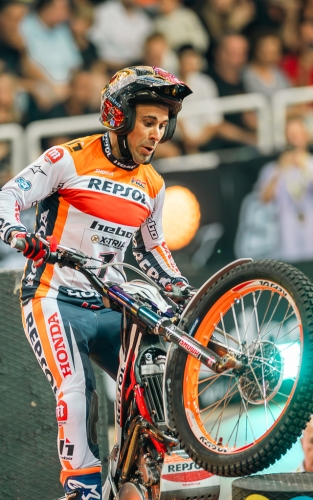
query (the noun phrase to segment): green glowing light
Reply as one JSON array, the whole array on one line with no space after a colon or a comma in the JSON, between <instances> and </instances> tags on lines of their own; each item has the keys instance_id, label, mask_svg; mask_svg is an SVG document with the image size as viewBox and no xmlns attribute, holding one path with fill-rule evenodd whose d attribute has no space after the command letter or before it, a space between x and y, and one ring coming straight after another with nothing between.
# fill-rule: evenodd
<instances>
[{"instance_id":1,"label":"green glowing light","mask_svg":"<svg viewBox=\"0 0 313 500\"><path fill-rule=\"evenodd\" d=\"M293 378L297 377L299 367L300 359L300 346L299 342L291 342L293 343L288 343L276 345L281 354L283 358L284 364L284 370L283 377L284 379Z\"/></svg>"}]
</instances>

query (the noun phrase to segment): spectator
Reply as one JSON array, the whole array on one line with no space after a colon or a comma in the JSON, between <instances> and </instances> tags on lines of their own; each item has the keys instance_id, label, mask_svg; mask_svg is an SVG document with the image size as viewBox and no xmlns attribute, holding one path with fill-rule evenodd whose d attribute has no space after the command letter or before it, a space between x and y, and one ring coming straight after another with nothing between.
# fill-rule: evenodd
<instances>
[{"instance_id":1,"label":"spectator","mask_svg":"<svg viewBox=\"0 0 313 500\"><path fill-rule=\"evenodd\" d=\"M26 55L25 45L21 36L19 33L19 27L20 23L27 13L29 8L26 2L15 0L8 2L2 1L0 4L0 58L5 64L7 70L17 75L21 75L29 72L29 64L30 62Z\"/></svg>"},{"instance_id":2,"label":"spectator","mask_svg":"<svg viewBox=\"0 0 313 500\"><path fill-rule=\"evenodd\" d=\"M16 78L12 74L5 72L0 73L0 124L6 123L17 122L21 122L21 113L17 105L15 90L16 88Z\"/></svg>"},{"instance_id":3,"label":"spectator","mask_svg":"<svg viewBox=\"0 0 313 500\"><path fill-rule=\"evenodd\" d=\"M16 81L20 91L28 92L37 101L39 105L45 105L47 101L46 95L53 95L53 90L46 75L32 62L27 53L25 42L20 33L20 25L27 13L29 9L28 5L30 2L19 0L11 0L9 1L3 0L0 4L0 69L7 71L19 78Z\"/></svg>"},{"instance_id":4,"label":"spectator","mask_svg":"<svg viewBox=\"0 0 313 500\"><path fill-rule=\"evenodd\" d=\"M100 57L107 65L111 71L130 65L142 59L144 42L151 31L152 25L150 20L143 10L137 7L135 0L110 0L96 7L95 12L95 22L90 32L90 38L97 48Z\"/></svg>"},{"instance_id":5,"label":"spectator","mask_svg":"<svg viewBox=\"0 0 313 500\"><path fill-rule=\"evenodd\" d=\"M10 141L0 141L0 189L7 182L9 181L12 176L12 164L10 156L11 156L10 151Z\"/></svg>"},{"instance_id":6,"label":"spectator","mask_svg":"<svg viewBox=\"0 0 313 500\"><path fill-rule=\"evenodd\" d=\"M25 38L28 51L32 59L46 74L52 83L57 84L61 99L67 93L67 86L72 70L78 67L82 64L82 59L78 48L76 45L68 25L66 24L70 17L70 7L69 0L35 0L35 12L27 15L22 24L22 32Z\"/></svg>"},{"instance_id":7,"label":"spectator","mask_svg":"<svg viewBox=\"0 0 313 500\"><path fill-rule=\"evenodd\" d=\"M313 235L312 231L313 223L313 156L309 151L310 136L301 117L294 116L287 121L286 130L286 136L289 147L277 160L267 165L261 170L258 183L260 198L263 203L275 202L278 215L278 233L280 237L280 247L278 257L286 261L297 262L313 259Z\"/></svg>"},{"instance_id":8,"label":"spectator","mask_svg":"<svg viewBox=\"0 0 313 500\"><path fill-rule=\"evenodd\" d=\"M176 55L174 51L169 48L166 40L164 35L160 33L155 32L148 37L145 42L142 61L140 61L140 64L151 66L160 67L173 74L176 74L178 71L178 60Z\"/></svg>"},{"instance_id":9,"label":"spectator","mask_svg":"<svg viewBox=\"0 0 313 500\"><path fill-rule=\"evenodd\" d=\"M278 259L296 263L313 259L313 156L309 150L310 136L301 116L294 116L287 119L286 130L286 136L288 147L276 160L269 163L262 168L254 191L244 199L240 213L239 222L235 245L235 252L237 257L268 258Z\"/></svg>"},{"instance_id":10,"label":"spectator","mask_svg":"<svg viewBox=\"0 0 313 500\"><path fill-rule=\"evenodd\" d=\"M297 31L301 7L302 2L298 0L264 0L255 2L257 10L257 12L253 20L246 26L242 32L249 40L252 39L255 33L263 29L271 30L279 35L285 49L293 51L298 47L298 38Z\"/></svg>"},{"instance_id":11,"label":"spectator","mask_svg":"<svg viewBox=\"0 0 313 500\"><path fill-rule=\"evenodd\" d=\"M313 472L313 418L312 416L303 432L301 439L301 443L304 455L304 459L301 463L299 467L297 468L296 472Z\"/></svg>"},{"instance_id":12,"label":"spectator","mask_svg":"<svg viewBox=\"0 0 313 500\"><path fill-rule=\"evenodd\" d=\"M94 21L94 10L90 5L86 4L87 5L82 4L74 7L72 15L70 19L70 27L77 46L79 48L83 63L83 70L89 70L94 67L98 67L101 69L100 63L96 47L88 38L87 35Z\"/></svg>"},{"instance_id":13,"label":"spectator","mask_svg":"<svg viewBox=\"0 0 313 500\"><path fill-rule=\"evenodd\" d=\"M285 55L282 61L281 67L294 86L300 86L313 85L313 11L312 13L312 17L302 17L299 24L298 34L299 46L298 51L293 53L291 52Z\"/></svg>"},{"instance_id":14,"label":"spectator","mask_svg":"<svg viewBox=\"0 0 313 500\"><path fill-rule=\"evenodd\" d=\"M93 77L93 73L81 70L74 73L69 84L69 97L63 102L56 105L42 117L46 119L51 118L57 118L71 116L83 115L98 111L99 105L97 102L97 109L94 109L92 105L92 97L94 93Z\"/></svg>"},{"instance_id":15,"label":"spectator","mask_svg":"<svg viewBox=\"0 0 313 500\"><path fill-rule=\"evenodd\" d=\"M183 45L190 44L202 53L205 54L209 46L209 38L207 33L196 13L190 9L183 6L181 0L158 0L159 14L155 21L155 29L164 35L171 49L176 50Z\"/></svg>"},{"instance_id":16,"label":"spectator","mask_svg":"<svg viewBox=\"0 0 313 500\"><path fill-rule=\"evenodd\" d=\"M290 84L285 76L279 66L282 56L282 48L279 36L271 32L266 31L258 34L255 38L251 48L252 56L251 62L243 73L243 81L246 92L259 92L269 98L273 96L276 91L290 87Z\"/></svg>"},{"instance_id":17,"label":"spectator","mask_svg":"<svg viewBox=\"0 0 313 500\"><path fill-rule=\"evenodd\" d=\"M202 18L213 41L217 41L225 34L231 31L240 33L245 26L255 18L256 10L256 6L253 0L204 0L202 7L198 10Z\"/></svg>"},{"instance_id":18,"label":"spectator","mask_svg":"<svg viewBox=\"0 0 313 500\"><path fill-rule=\"evenodd\" d=\"M214 62L208 73L211 78L213 79L217 86L220 97L242 94L244 93L244 88L242 80L242 71L247 61L248 49L248 43L245 37L239 34L227 34L220 39L214 52ZM255 132L252 131L255 127L255 118L253 113L234 113L225 115L225 122L223 126L223 139L215 146L219 148L233 146L240 144L255 144L256 140Z\"/></svg>"},{"instance_id":19,"label":"spectator","mask_svg":"<svg viewBox=\"0 0 313 500\"><path fill-rule=\"evenodd\" d=\"M180 78L192 89L193 93L189 97L189 104L181 111L180 118L178 123L184 144L186 152L190 153L197 152L200 147L210 141L218 131L218 125L222 124L223 119L222 115L211 107L206 114L202 114L198 116L184 118L184 114L186 109L194 104L218 97L218 90L214 81L208 76L201 72L204 65L204 61L200 53L189 44L180 48L179 53L179 63L180 61L179 74Z\"/></svg>"},{"instance_id":20,"label":"spectator","mask_svg":"<svg viewBox=\"0 0 313 500\"><path fill-rule=\"evenodd\" d=\"M304 0L304 4L302 10L302 17L305 18L313 18L313 1L311 0Z\"/></svg>"}]
</instances>

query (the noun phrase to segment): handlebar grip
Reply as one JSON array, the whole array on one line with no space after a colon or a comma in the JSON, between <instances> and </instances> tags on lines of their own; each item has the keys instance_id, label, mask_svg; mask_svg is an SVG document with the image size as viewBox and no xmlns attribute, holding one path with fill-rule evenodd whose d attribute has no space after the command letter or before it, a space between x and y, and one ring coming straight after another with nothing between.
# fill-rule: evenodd
<instances>
[{"instance_id":1,"label":"handlebar grip","mask_svg":"<svg viewBox=\"0 0 313 500\"><path fill-rule=\"evenodd\" d=\"M13 237L11 242L10 245L11 247L16 249L22 252L25 250L26 246L26 242L24 238L19 238Z\"/></svg>"}]
</instances>

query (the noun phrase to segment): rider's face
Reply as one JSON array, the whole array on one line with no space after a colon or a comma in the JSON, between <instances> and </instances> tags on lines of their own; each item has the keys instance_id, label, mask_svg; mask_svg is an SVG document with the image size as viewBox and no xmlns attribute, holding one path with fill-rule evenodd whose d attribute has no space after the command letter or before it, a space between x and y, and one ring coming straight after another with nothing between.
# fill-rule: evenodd
<instances>
[{"instance_id":1,"label":"rider's face","mask_svg":"<svg viewBox=\"0 0 313 500\"><path fill-rule=\"evenodd\" d=\"M128 146L134 161L139 164L147 162L153 153L164 134L165 128L169 120L169 112L167 107L161 104L138 104L136 107L136 119L134 129L128 134L127 138Z\"/></svg>"}]
</instances>

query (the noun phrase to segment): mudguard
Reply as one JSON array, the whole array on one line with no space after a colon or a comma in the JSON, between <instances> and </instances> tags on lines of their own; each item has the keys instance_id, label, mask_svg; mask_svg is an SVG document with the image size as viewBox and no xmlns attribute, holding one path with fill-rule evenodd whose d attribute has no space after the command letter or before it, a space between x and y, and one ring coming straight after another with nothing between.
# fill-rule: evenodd
<instances>
[{"instance_id":1,"label":"mudguard","mask_svg":"<svg viewBox=\"0 0 313 500\"><path fill-rule=\"evenodd\" d=\"M201 298L214 283L222 276L226 273L239 266L250 262L254 259L248 258L238 259L230 263L218 271L206 281L190 301L183 312L179 323L178 327L184 330L184 327L187 322L189 317L191 316L196 305ZM174 353L179 347L171 343L167 353L163 381L163 398L165 421L167 426L174 431L174 422L170 420L168 404L168 394L170 379L170 369L172 358Z\"/></svg>"}]
</instances>

